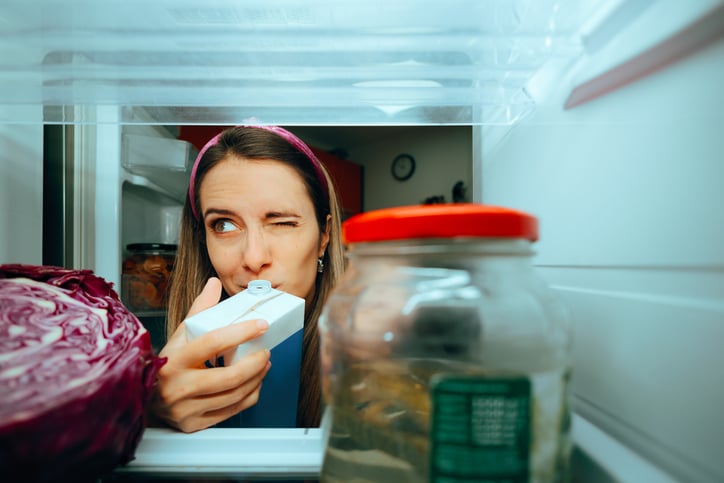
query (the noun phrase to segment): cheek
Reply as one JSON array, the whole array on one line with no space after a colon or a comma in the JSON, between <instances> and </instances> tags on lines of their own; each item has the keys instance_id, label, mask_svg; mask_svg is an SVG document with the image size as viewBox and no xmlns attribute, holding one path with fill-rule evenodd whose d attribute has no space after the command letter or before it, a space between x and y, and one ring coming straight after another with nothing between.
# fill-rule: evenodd
<instances>
[{"instance_id":1,"label":"cheek","mask_svg":"<svg viewBox=\"0 0 724 483\"><path fill-rule=\"evenodd\" d=\"M224 283L224 279L230 277L233 272L235 267L239 265L240 261L236 257L235 251L224 247L212 242L207 244L207 251L212 265L217 274Z\"/></svg>"},{"instance_id":2,"label":"cheek","mask_svg":"<svg viewBox=\"0 0 724 483\"><path fill-rule=\"evenodd\" d=\"M307 298L312 292L315 284L317 273L317 265L316 246L312 251L307 250L304 254L300 254L296 260L294 291L294 295L304 298Z\"/></svg>"}]
</instances>

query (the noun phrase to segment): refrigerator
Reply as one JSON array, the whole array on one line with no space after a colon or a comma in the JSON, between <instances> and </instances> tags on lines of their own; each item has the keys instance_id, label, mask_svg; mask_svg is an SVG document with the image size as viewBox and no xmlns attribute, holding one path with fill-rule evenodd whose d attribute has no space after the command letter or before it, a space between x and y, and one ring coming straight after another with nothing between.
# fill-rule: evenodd
<instances>
[{"instance_id":1,"label":"refrigerator","mask_svg":"<svg viewBox=\"0 0 724 483\"><path fill-rule=\"evenodd\" d=\"M336 177L356 190L346 214L452 195L450 188L461 180L467 200L525 210L540 220L540 239L535 245L534 267L566 305L574 328L573 428L573 482L724 482L724 90L724 2L716 0L482 0L363 2L268 0L262 3L226 0L27 1L5 0L0 9L0 263L56 264L91 269L121 289L123 260L131 243L174 242L173 221L182 203L190 165L199 147L196 134L251 121L284 126L346 166ZM278 429L210 429L188 435L157 428L147 428L133 462L118 471L118 476L168 478L314 479L321 466L326 426L318 428ZM390 163L401 153L416 159L416 175L401 183L390 176ZM163 313L139 314L150 325L162 323Z\"/></svg>"}]
</instances>

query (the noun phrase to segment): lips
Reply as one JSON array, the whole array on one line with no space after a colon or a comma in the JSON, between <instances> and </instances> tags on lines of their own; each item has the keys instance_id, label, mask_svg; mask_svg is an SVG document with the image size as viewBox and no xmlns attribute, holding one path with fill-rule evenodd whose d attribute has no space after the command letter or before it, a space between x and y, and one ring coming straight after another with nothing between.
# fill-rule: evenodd
<instances>
[{"instance_id":1,"label":"lips","mask_svg":"<svg viewBox=\"0 0 724 483\"><path fill-rule=\"evenodd\" d=\"M240 291L243 290L247 290L248 288L248 281L247 283L241 284L238 286L240 287ZM272 289L276 289L278 290L281 285L282 284L272 283L271 285Z\"/></svg>"}]
</instances>

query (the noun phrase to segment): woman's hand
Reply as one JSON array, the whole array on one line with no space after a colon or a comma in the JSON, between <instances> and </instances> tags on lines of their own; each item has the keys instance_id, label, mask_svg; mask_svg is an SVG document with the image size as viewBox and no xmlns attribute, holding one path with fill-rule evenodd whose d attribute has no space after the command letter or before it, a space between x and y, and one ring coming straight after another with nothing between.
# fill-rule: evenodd
<instances>
[{"instance_id":1,"label":"woman's hand","mask_svg":"<svg viewBox=\"0 0 724 483\"><path fill-rule=\"evenodd\" d=\"M185 432L192 432L206 428L224 420L240 411L253 406L258 400L262 380L270 368L270 351L263 350L247 355L228 367L205 368L205 360L215 361L217 355L225 352L266 332L269 323L261 320L250 320L213 330L187 343L183 322L177 329L159 355L169 358L158 374L158 383L152 405L153 414L173 427ZM221 282L216 278L211 278L193 304L187 318L218 303L221 293Z\"/></svg>"}]
</instances>

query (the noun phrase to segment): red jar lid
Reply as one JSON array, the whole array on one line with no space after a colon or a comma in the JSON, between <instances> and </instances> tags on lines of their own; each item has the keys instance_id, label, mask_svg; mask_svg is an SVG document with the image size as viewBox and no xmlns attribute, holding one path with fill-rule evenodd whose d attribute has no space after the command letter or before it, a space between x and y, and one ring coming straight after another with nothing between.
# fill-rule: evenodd
<instances>
[{"instance_id":1,"label":"red jar lid","mask_svg":"<svg viewBox=\"0 0 724 483\"><path fill-rule=\"evenodd\" d=\"M342 228L344 243L387 241L392 240L430 238L480 237L522 238L535 242L538 238L538 222L536 217L522 211L496 206L473 203L450 203L446 204L419 205L388 208L358 214L345 221Z\"/></svg>"}]
</instances>

